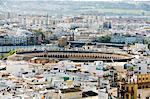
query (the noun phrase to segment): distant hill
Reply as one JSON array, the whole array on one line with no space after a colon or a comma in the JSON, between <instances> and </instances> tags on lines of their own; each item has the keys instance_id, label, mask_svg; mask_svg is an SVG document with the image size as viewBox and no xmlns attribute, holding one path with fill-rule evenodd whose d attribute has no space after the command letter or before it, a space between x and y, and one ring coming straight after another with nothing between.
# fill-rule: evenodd
<instances>
[{"instance_id":1,"label":"distant hill","mask_svg":"<svg viewBox=\"0 0 150 99\"><path fill-rule=\"evenodd\" d=\"M52 0L54 1L49 0L45 0L41 1L37 0L32 1L12 0L0 0L4 2L0 2L0 10L7 11L11 11L23 14L45 14L47 13L51 15L58 15L56 14L62 15L66 15L86 13L95 13L105 15L150 15L150 2L146 3L148 2L104 2L92 1L94 2L89 1L85 2L75 1L58 1Z\"/></svg>"}]
</instances>

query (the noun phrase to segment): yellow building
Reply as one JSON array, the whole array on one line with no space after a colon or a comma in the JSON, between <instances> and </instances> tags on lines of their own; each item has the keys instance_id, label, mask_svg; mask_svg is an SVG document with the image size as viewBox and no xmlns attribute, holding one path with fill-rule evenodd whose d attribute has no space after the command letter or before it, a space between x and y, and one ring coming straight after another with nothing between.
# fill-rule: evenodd
<instances>
[{"instance_id":1,"label":"yellow building","mask_svg":"<svg viewBox=\"0 0 150 99\"><path fill-rule=\"evenodd\" d=\"M138 90L138 94L140 97L140 99L150 99L150 74L141 74L137 76Z\"/></svg>"},{"instance_id":2,"label":"yellow building","mask_svg":"<svg viewBox=\"0 0 150 99\"><path fill-rule=\"evenodd\" d=\"M125 82L122 84L121 84L119 92L119 95L120 99L149 99L150 97L150 74L141 74L137 75L137 81L130 82L130 83Z\"/></svg>"},{"instance_id":3,"label":"yellow building","mask_svg":"<svg viewBox=\"0 0 150 99\"><path fill-rule=\"evenodd\" d=\"M127 84L122 84L121 89L121 96L120 97L124 99L137 99L137 95L138 85L134 83L131 83Z\"/></svg>"}]
</instances>

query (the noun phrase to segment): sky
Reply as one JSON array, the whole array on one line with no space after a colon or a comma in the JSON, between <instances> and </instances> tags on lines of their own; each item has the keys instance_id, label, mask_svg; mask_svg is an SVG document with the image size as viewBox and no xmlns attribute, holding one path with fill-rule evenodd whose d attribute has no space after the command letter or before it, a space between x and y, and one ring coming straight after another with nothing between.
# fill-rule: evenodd
<instances>
[{"instance_id":1,"label":"sky","mask_svg":"<svg viewBox=\"0 0 150 99\"><path fill-rule=\"evenodd\" d=\"M93 0L96 1L150 1L150 0ZM92 0L73 0L76 1L94 1Z\"/></svg>"},{"instance_id":2,"label":"sky","mask_svg":"<svg viewBox=\"0 0 150 99\"><path fill-rule=\"evenodd\" d=\"M150 0L15 0L18 1L150 1ZM3 1L4 0L2 0L2 1Z\"/></svg>"}]
</instances>

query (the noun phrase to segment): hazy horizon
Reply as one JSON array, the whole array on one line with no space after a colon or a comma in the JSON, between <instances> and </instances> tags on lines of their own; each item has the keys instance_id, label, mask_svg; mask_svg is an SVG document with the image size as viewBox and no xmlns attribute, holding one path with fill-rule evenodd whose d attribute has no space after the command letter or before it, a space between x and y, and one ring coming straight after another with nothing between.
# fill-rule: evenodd
<instances>
[{"instance_id":1,"label":"hazy horizon","mask_svg":"<svg viewBox=\"0 0 150 99\"><path fill-rule=\"evenodd\" d=\"M83 14L87 14L94 13L102 15L146 15L150 16L150 3L144 2L139 2L137 3L132 1L136 1L134 0L94 0L96 1L90 0L51 0L7 0L3 1L1 0L0 5L0 11L6 12L15 12L21 14L38 14L47 13L50 15L66 15ZM121 1L119 2L108 2L110 1ZM86 2L79 2L81 1L88 1ZM129 2L127 1L131 1L132 2ZM126 2L122 2L125 1L126 1ZM139 1L141 0L137 0ZM90 2L92 3L89 3Z\"/></svg>"},{"instance_id":2,"label":"hazy horizon","mask_svg":"<svg viewBox=\"0 0 150 99\"><path fill-rule=\"evenodd\" d=\"M127 2L130 1L128 2L132 1L136 1L134 2L141 1L139 2L146 1L150 1L150 0L6 0L9 1L106 1L104 2L111 1L118 1ZM3 0L1 0L1 1L2 1Z\"/></svg>"}]
</instances>

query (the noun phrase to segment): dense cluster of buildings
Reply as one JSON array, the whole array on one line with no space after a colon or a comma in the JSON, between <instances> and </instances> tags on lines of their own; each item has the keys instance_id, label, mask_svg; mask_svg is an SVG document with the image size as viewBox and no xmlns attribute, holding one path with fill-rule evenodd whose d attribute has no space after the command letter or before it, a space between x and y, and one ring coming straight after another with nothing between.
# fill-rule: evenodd
<instances>
[{"instance_id":1,"label":"dense cluster of buildings","mask_svg":"<svg viewBox=\"0 0 150 99\"><path fill-rule=\"evenodd\" d=\"M45 15L17 15L11 16L11 13L8 13L6 18L0 20L0 52L1 56L6 56L1 58L0 65L0 99L82 99L80 98L87 99L150 99L150 28L150 18L146 17L130 16L126 17L110 16L104 16L92 14L83 14L76 16L58 16L60 17ZM14 49L16 51L10 56L6 53ZM129 59L125 58L129 56Z\"/></svg>"},{"instance_id":2,"label":"dense cluster of buildings","mask_svg":"<svg viewBox=\"0 0 150 99\"><path fill-rule=\"evenodd\" d=\"M149 19L146 17L112 17L84 14L86 15L72 16L65 16L57 17L46 15L39 15L41 16L35 15L18 15L16 14L15 16L11 17L9 12L7 19L4 19L0 21L0 32L1 40L7 41L5 42L0 42L1 45L6 45L8 44L7 40L10 41L12 40L9 39L13 38L15 39L11 43L15 45L15 41L17 43L23 43L29 45L30 38L34 38L36 39L31 39L36 42L38 41L43 43L44 42L49 42L52 40L58 40L60 37L65 36L71 38L67 40L71 40L84 41L88 42L97 40L99 37L108 35L111 36L111 40L109 40L109 42L116 43L124 43L126 44L141 43L145 42L149 44L149 31L150 33L149 24ZM37 32L39 32L36 30L40 30L42 32L44 37L38 38L36 36L40 37L39 36ZM17 37L18 39L19 40L14 38ZM40 44L42 43L37 43ZM13 33L13 37L12 36Z\"/></svg>"}]
</instances>

